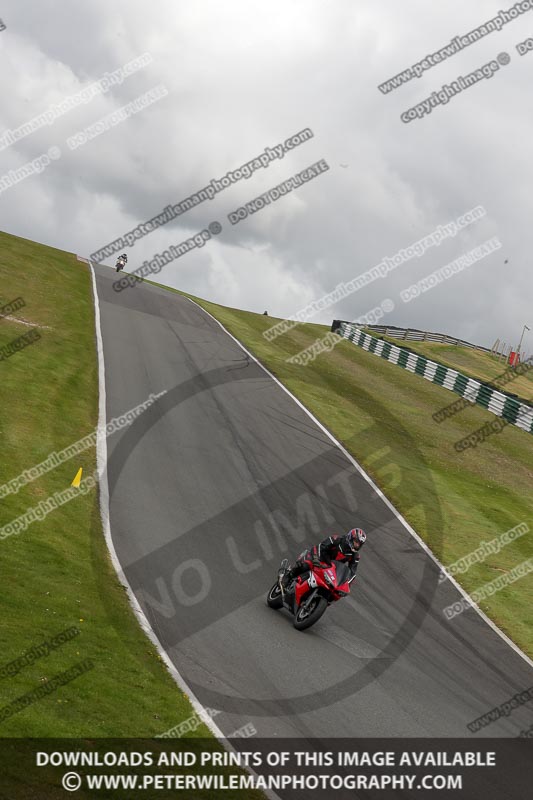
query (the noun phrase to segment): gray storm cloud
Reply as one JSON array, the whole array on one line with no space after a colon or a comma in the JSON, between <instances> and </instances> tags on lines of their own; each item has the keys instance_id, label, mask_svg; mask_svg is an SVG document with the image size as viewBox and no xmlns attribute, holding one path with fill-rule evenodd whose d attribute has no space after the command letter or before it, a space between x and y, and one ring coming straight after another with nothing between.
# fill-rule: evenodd
<instances>
[{"instance_id":1,"label":"gray storm cloud","mask_svg":"<svg viewBox=\"0 0 533 800\"><path fill-rule=\"evenodd\" d=\"M420 255L315 314L314 322L357 318L389 299L395 304L387 323L447 332L486 345L498 338L516 343L525 322L532 327L530 263L532 161L529 157L531 114L529 104L533 51L516 46L533 33L533 9L513 20L385 94L377 86L511 7L498 1L474 5L452 0L429 7L421 0L337 0L329 5L318 0L243 0L159 3L48 0L28 7L10 0L2 5L1 57L0 204L3 230L88 256L219 178L308 127L315 136L126 246L131 270L219 221L221 234L162 269L156 280L220 303L287 317L471 210L482 205L487 215ZM401 291L495 236L503 247L406 304ZM330 168L233 225L227 216L323 159ZM400 116L456 80L501 57L498 68L407 124ZM28 168L52 149L61 153L41 170ZM49 120L23 136L12 133L43 115ZM152 60L132 72L124 67L147 52ZM68 139L89 129L82 146L70 149Z\"/></svg>"}]
</instances>

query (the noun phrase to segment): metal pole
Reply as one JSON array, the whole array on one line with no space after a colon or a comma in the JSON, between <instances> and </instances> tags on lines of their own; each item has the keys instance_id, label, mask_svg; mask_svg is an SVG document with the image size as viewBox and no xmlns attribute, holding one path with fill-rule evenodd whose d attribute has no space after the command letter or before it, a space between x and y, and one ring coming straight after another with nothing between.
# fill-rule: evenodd
<instances>
[{"instance_id":1,"label":"metal pole","mask_svg":"<svg viewBox=\"0 0 533 800\"><path fill-rule=\"evenodd\" d=\"M530 328L526 325L524 325L519 345L518 344L517 352L520 353L521 349L522 342L524 334L526 329L530 332Z\"/></svg>"}]
</instances>

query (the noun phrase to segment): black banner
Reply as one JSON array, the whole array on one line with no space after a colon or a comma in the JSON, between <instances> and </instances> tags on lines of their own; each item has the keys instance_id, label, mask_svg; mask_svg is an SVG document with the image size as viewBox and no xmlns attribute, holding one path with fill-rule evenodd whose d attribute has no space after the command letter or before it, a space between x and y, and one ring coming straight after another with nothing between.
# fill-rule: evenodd
<instances>
[{"instance_id":1,"label":"black banner","mask_svg":"<svg viewBox=\"0 0 533 800\"><path fill-rule=\"evenodd\" d=\"M296 739L258 739L254 737L224 740L189 738L123 739L3 739L0 748L0 797L15 800L22 798L114 798L120 800L181 797L193 800L276 797L288 800L320 800L357 798L390 800L394 798L423 800L437 798L465 800L523 800L531 795L533 780L533 743L531 739L360 739L331 739L327 741Z\"/></svg>"}]
</instances>

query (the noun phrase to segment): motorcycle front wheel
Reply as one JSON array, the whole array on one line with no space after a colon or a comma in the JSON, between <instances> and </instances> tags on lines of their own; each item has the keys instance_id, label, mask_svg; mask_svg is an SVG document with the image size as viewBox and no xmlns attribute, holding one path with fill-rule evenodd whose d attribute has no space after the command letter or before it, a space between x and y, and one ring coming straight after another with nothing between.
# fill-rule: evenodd
<instances>
[{"instance_id":1,"label":"motorcycle front wheel","mask_svg":"<svg viewBox=\"0 0 533 800\"><path fill-rule=\"evenodd\" d=\"M270 590L267 596L267 605L271 608L276 609L280 609L283 605L283 601L282 597L281 590L278 583L275 583Z\"/></svg>"},{"instance_id":2,"label":"motorcycle front wheel","mask_svg":"<svg viewBox=\"0 0 533 800\"><path fill-rule=\"evenodd\" d=\"M327 600L319 595L316 595L313 599L308 607L304 606L299 607L294 620L294 627L298 630L304 630L310 627L318 621L325 611L328 605Z\"/></svg>"}]
</instances>

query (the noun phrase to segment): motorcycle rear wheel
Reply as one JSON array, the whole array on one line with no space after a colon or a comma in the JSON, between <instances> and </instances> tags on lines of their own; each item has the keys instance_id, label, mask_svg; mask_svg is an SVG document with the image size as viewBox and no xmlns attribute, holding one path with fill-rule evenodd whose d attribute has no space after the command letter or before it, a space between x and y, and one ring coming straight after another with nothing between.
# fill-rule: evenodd
<instances>
[{"instance_id":1,"label":"motorcycle rear wheel","mask_svg":"<svg viewBox=\"0 0 533 800\"><path fill-rule=\"evenodd\" d=\"M271 608L276 609L280 609L283 605L283 601L281 591L278 583L276 582L272 587L269 592L267 596L267 605Z\"/></svg>"},{"instance_id":2,"label":"motorcycle rear wheel","mask_svg":"<svg viewBox=\"0 0 533 800\"><path fill-rule=\"evenodd\" d=\"M294 627L298 630L304 630L312 626L318 621L325 611L328 605L327 600L323 597L317 596L313 599L310 611L300 605L296 614L294 622Z\"/></svg>"}]
</instances>

